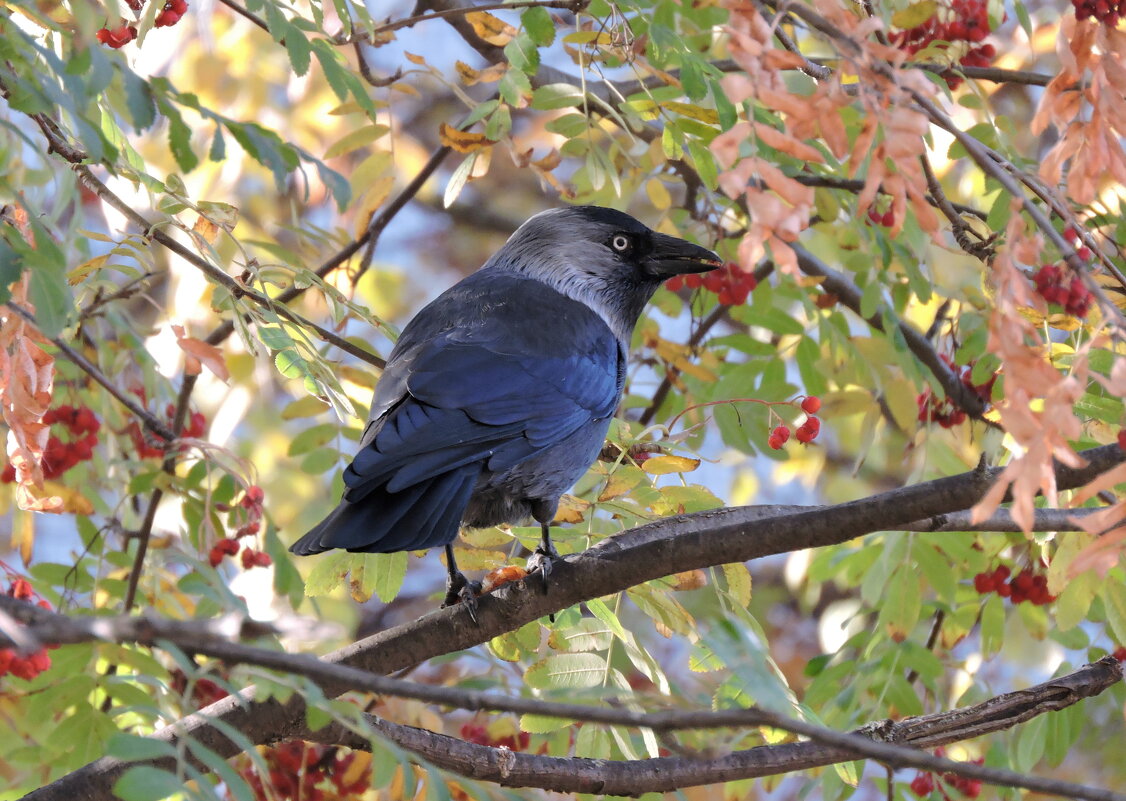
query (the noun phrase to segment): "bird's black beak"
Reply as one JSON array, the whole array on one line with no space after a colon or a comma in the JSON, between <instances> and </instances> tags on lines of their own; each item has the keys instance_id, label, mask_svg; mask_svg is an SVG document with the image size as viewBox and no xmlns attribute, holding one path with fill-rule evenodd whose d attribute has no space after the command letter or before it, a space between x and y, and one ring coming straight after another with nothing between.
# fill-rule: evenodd
<instances>
[{"instance_id":1,"label":"bird's black beak","mask_svg":"<svg viewBox=\"0 0 1126 801\"><path fill-rule=\"evenodd\" d=\"M644 269L654 280L663 280L682 274L706 272L720 267L724 264L713 251L678 238L654 232L652 236L652 250L643 260Z\"/></svg>"}]
</instances>

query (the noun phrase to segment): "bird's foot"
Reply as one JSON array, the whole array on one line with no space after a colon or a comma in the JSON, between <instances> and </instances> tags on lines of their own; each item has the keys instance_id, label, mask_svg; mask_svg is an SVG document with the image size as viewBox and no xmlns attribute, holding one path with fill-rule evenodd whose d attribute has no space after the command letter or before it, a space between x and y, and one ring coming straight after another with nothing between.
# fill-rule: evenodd
<instances>
[{"instance_id":1,"label":"bird's foot","mask_svg":"<svg viewBox=\"0 0 1126 801\"><path fill-rule=\"evenodd\" d=\"M464 574L459 571L448 576L446 584L447 591L441 608L446 608L459 603L464 605L472 621L476 624L478 623L476 612L477 608L477 597L482 591L481 582L468 580Z\"/></svg>"},{"instance_id":2,"label":"bird's foot","mask_svg":"<svg viewBox=\"0 0 1126 801\"><path fill-rule=\"evenodd\" d=\"M547 593L549 578L553 568L554 561L562 558L552 544L541 544L537 546L527 562L528 571L533 572L538 569L542 573L543 591Z\"/></svg>"}]
</instances>

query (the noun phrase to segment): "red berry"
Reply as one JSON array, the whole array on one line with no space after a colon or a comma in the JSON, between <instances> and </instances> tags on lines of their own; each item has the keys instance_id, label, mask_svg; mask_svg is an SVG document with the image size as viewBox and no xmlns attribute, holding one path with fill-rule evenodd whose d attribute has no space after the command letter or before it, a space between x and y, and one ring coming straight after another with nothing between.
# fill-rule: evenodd
<instances>
[{"instance_id":1,"label":"red berry","mask_svg":"<svg viewBox=\"0 0 1126 801\"><path fill-rule=\"evenodd\" d=\"M1121 662L1126 662L1126 646L1120 646L1111 654L1115 659Z\"/></svg>"},{"instance_id":2,"label":"red berry","mask_svg":"<svg viewBox=\"0 0 1126 801\"><path fill-rule=\"evenodd\" d=\"M807 396L801 403L801 409L808 414L812 415L817 413L820 409L822 404L820 400L817 396Z\"/></svg>"},{"instance_id":3,"label":"red berry","mask_svg":"<svg viewBox=\"0 0 1126 801\"><path fill-rule=\"evenodd\" d=\"M980 573L975 575L973 581L975 589L980 595L986 594L994 589L994 584L992 576L986 573Z\"/></svg>"},{"instance_id":4,"label":"red berry","mask_svg":"<svg viewBox=\"0 0 1126 801\"><path fill-rule=\"evenodd\" d=\"M665 283L665 288L672 292L679 292L685 285L685 281L684 276L678 275L668 279Z\"/></svg>"},{"instance_id":5,"label":"red berry","mask_svg":"<svg viewBox=\"0 0 1126 801\"><path fill-rule=\"evenodd\" d=\"M699 274L688 274L684 279L685 284L688 288L693 290L698 289L703 286L704 278Z\"/></svg>"},{"instance_id":6,"label":"red berry","mask_svg":"<svg viewBox=\"0 0 1126 801\"><path fill-rule=\"evenodd\" d=\"M935 784L933 774L926 772L919 772L912 781L909 786L912 792L921 798L926 797L935 790Z\"/></svg>"},{"instance_id":7,"label":"red berry","mask_svg":"<svg viewBox=\"0 0 1126 801\"><path fill-rule=\"evenodd\" d=\"M717 293L725 287L726 283L726 275L723 270L717 269L705 273L703 277L703 285L709 292Z\"/></svg>"},{"instance_id":8,"label":"red berry","mask_svg":"<svg viewBox=\"0 0 1126 801\"><path fill-rule=\"evenodd\" d=\"M783 444L789 439L791 431L786 425L778 425L772 432L771 436L778 437Z\"/></svg>"},{"instance_id":9,"label":"red berry","mask_svg":"<svg viewBox=\"0 0 1126 801\"><path fill-rule=\"evenodd\" d=\"M16 476L16 472L14 466L9 462L0 473L0 482L5 483L14 483Z\"/></svg>"},{"instance_id":10,"label":"red berry","mask_svg":"<svg viewBox=\"0 0 1126 801\"><path fill-rule=\"evenodd\" d=\"M1120 448L1124 451L1126 451L1126 429L1121 429L1117 436L1117 442Z\"/></svg>"},{"instance_id":11,"label":"red berry","mask_svg":"<svg viewBox=\"0 0 1126 801\"><path fill-rule=\"evenodd\" d=\"M1081 246L1076 250L1076 254L1081 260L1086 261L1090 260L1092 253L1089 247L1085 246Z\"/></svg>"},{"instance_id":12,"label":"red berry","mask_svg":"<svg viewBox=\"0 0 1126 801\"><path fill-rule=\"evenodd\" d=\"M732 306L737 305L734 298L729 289L725 288L717 292L717 299L720 304L726 306Z\"/></svg>"},{"instance_id":13,"label":"red berry","mask_svg":"<svg viewBox=\"0 0 1126 801\"><path fill-rule=\"evenodd\" d=\"M245 496L252 504L261 505L264 499L264 491L259 485L251 485L246 489Z\"/></svg>"}]
</instances>

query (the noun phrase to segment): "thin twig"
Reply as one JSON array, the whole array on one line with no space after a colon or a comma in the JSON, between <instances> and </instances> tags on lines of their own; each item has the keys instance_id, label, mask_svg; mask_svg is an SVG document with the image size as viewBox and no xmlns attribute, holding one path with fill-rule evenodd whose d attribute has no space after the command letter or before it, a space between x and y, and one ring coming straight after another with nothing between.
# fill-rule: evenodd
<instances>
[{"instance_id":1,"label":"thin twig","mask_svg":"<svg viewBox=\"0 0 1126 801\"><path fill-rule=\"evenodd\" d=\"M885 330L884 319L893 319L909 348L936 378L949 398L969 415L993 427L998 426L995 422L984 418L985 404L976 393L971 392L939 355L929 340L909 324L895 317L890 310L882 309L868 318L863 316L861 294L858 288L841 273L830 267L796 242L792 246L797 256L799 268L808 275L822 278L821 288L837 297L842 304L863 318L871 326L880 332Z\"/></svg>"}]
</instances>

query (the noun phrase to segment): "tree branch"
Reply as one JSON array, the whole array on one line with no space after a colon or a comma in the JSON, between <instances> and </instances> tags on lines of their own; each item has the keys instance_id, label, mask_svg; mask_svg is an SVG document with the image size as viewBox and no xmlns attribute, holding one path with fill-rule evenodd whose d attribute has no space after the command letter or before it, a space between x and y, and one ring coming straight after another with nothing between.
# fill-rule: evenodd
<instances>
[{"instance_id":1,"label":"tree branch","mask_svg":"<svg viewBox=\"0 0 1126 801\"><path fill-rule=\"evenodd\" d=\"M539 756L469 743L444 735L366 715L373 730L433 765L472 778L513 787L536 787L562 792L634 796L649 792L668 792L692 786L781 774L867 757L898 768L910 767L962 776L1005 787L1017 787L1087 801L1126 801L1126 795L1103 789L941 758L920 750L1011 727L1046 712L1061 709L1104 691L1122 679L1122 665L1109 656L1069 674L1023 691L1008 693L971 707L898 721L879 721L847 734L763 711L764 725L810 737L810 741L755 747L714 758L664 757L640 760L599 760ZM309 735L311 741L370 751L370 740L335 723Z\"/></svg>"}]
</instances>

